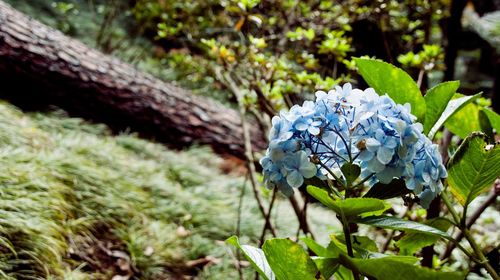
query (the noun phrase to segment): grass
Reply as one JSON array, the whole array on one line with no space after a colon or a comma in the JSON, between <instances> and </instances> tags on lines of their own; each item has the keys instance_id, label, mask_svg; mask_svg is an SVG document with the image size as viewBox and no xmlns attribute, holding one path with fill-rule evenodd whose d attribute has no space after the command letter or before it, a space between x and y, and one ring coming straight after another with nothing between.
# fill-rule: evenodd
<instances>
[{"instance_id":1,"label":"grass","mask_svg":"<svg viewBox=\"0 0 500 280\"><path fill-rule=\"evenodd\" d=\"M240 176L222 174L219 167L224 161L205 148L194 148L184 151L170 151L161 145L142 140L132 135L111 136L104 126L88 124L79 119L70 118L59 112L46 115L38 113L26 114L9 104L0 103L0 279L110 279L115 275L130 275L132 279L182 279L182 277L204 279L234 279L238 278L228 247L221 242L236 232L239 199L244 181ZM242 204L241 233L244 242L255 244L260 236L262 221L248 185ZM279 200L278 208L280 236L294 236L297 228L296 220L286 202ZM208 257L216 261L208 265L190 266L190 261ZM328 217L323 210L311 207L315 216ZM314 225L323 227L320 221ZM249 268L245 273L253 275Z\"/></svg>"}]
</instances>

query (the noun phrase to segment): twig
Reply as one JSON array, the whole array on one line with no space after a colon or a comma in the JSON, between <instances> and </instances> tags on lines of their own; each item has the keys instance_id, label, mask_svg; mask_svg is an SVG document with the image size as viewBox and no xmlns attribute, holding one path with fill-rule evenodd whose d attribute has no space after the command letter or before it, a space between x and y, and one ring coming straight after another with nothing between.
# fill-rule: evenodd
<instances>
[{"instance_id":1,"label":"twig","mask_svg":"<svg viewBox=\"0 0 500 280\"><path fill-rule=\"evenodd\" d=\"M382 248L382 251L380 252L384 253L386 252L395 234L395 230L392 230L389 234L388 238L387 239ZM413 207L413 203L411 203L406 209L402 215L399 217L402 218L406 217L408 213L411 209Z\"/></svg>"},{"instance_id":2,"label":"twig","mask_svg":"<svg viewBox=\"0 0 500 280\"><path fill-rule=\"evenodd\" d=\"M315 239L314 235L312 231L310 231L310 227L306 218L301 216L301 209L298 202L294 196L290 196L289 200L296 215L298 219L299 223L300 231L301 229L304 234L309 234L312 239Z\"/></svg>"},{"instance_id":3,"label":"twig","mask_svg":"<svg viewBox=\"0 0 500 280\"><path fill-rule=\"evenodd\" d=\"M419 72L417 82L418 87L421 88L421 87L423 80L425 72L424 68L423 70L422 68Z\"/></svg>"},{"instance_id":4,"label":"twig","mask_svg":"<svg viewBox=\"0 0 500 280\"><path fill-rule=\"evenodd\" d=\"M453 134L447 129L445 128L443 131L443 136L442 141L440 147L440 151L442 159L443 164L447 165L446 164L449 158L448 149L448 148L451 143L452 138Z\"/></svg>"},{"instance_id":5,"label":"twig","mask_svg":"<svg viewBox=\"0 0 500 280\"><path fill-rule=\"evenodd\" d=\"M273 236L277 236L276 230L271 223L269 219L266 219L266 213L259 189L258 184L255 167L254 163L255 161L252 150L250 134L249 128L245 117L246 113L246 109L243 102L243 96L241 96L241 91L229 75L222 75L220 68L215 68L214 71L219 80L226 83L234 95L237 101L239 109L240 116L242 121L243 137L245 150L246 163L253 192L258 205L260 211L265 221L264 227L269 229Z\"/></svg>"},{"instance_id":6,"label":"twig","mask_svg":"<svg viewBox=\"0 0 500 280\"><path fill-rule=\"evenodd\" d=\"M277 189L276 187L273 191L272 197L269 205L267 214L265 217L265 221L270 224L272 224L271 223L270 219L272 210L274 205L275 200L276 200ZM259 241L259 245L262 245L264 242L265 234L268 228L266 227L264 227Z\"/></svg>"},{"instance_id":7,"label":"twig","mask_svg":"<svg viewBox=\"0 0 500 280\"><path fill-rule=\"evenodd\" d=\"M460 228L464 235L467 240L472 248L474 252L474 256L473 260L477 263L485 268L494 280L498 280L500 278L495 270L491 265L488 260L484 255L480 247L479 247L467 228ZM456 225L460 227L460 217L453 207L446 193L442 192L440 196L451 214ZM455 242L456 246L462 249L462 248L458 242ZM465 250L464 253L468 253Z\"/></svg>"},{"instance_id":8,"label":"twig","mask_svg":"<svg viewBox=\"0 0 500 280\"><path fill-rule=\"evenodd\" d=\"M300 213L300 220L305 221L307 221L307 208L308 202L307 195L306 195L302 193L301 192L304 202L302 209ZM299 223L299 227L296 234L296 238L298 241L301 228ZM307 228L309 232L309 225L307 225Z\"/></svg>"},{"instance_id":9,"label":"twig","mask_svg":"<svg viewBox=\"0 0 500 280\"><path fill-rule=\"evenodd\" d=\"M500 183L496 183L494 187L492 192L490 193L486 199L474 213L470 217L467 221L466 225L469 230L471 227L484 211L488 207L494 203L495 203L498 196L500 192ZM440 258L442 260L449 258L452 252L456 247L456 243L449 243L446 249L443 253ZM454 238L458 243L463 239L464 235L461 230Z\"/></svg>"},{"instance_id":10,"label":"twig","mask_svg":"<svg viewBox=\"0 0 500 280\"><path fill-rule=\"evenodd\" d=\"M246 185L249 176L247 172L245 179L243 183L241 193L239 199L238 210L237 219L236 236L240 237L241 229L241 217L243 201L244 195L245 195ZM243 273L240 261L241 257L240 250L236 250L236 259L237 257L236 265L238 272L240 280L244 280Z\"/></svg>"}]
</instances>

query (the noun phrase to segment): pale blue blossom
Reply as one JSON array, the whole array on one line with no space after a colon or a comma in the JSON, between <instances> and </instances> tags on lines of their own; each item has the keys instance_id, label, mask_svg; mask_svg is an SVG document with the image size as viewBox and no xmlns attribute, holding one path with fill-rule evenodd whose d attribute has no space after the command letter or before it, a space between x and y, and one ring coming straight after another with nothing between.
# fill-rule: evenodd
<instances>
[{"instance_id":1,"label":"pale blue blossom","mask_svg":"<svg viewBox=\"0 0 500 280\"><path fill-rule=\"evenodd\" d=\"M403 178L408 188L420 198L422 205L427 205L442 189L441 179L446 177L446 172L436 147L422 132L422 125L415 122L416 118L410 113L410 106L397 104L387 95L380 96L371 88L365 90L353 89L349 83L328 92L320 91L316 92L316 101L304 101L303 106L295 105L287 112L282 112L272 119L272 128L269 135L270 143L265 157L261 160L265 182L268 187L276 187L289 196L294 189L304 184L304 180L315 176L323 179L330 174L318 162L335 173L339 174L340 167L347 162L358 164L362 170L362 178L371 176L370 183L388 183L395 178Z\"/></svg>"}]
</instances>

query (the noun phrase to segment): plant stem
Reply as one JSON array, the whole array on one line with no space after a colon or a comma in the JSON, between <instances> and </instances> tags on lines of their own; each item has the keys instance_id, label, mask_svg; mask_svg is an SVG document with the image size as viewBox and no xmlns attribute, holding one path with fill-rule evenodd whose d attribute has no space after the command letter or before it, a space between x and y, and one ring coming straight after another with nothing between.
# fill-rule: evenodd
<instances>
[{"instance_id":1,"label":"plant stem","mask_svg":"<svg viewBox=\"0 0 500 280\"><path fill-rule=\"evenodd\" d=\"M470 232L466 227L463 231L465 238L467 239L471 246L474 252L477 256L479 258L479 262L478 263L483 266L494 280L496 280L500 279L499 275L497 273L493 267L491 265L488 260L483 253L481 249L476 242Z\"/></svg>"},{"instance_id":2,"label":"plant stem","mask_svg":"<svg viewBox=\"0 0 500 280\"><path fill-rule=\"evenodd\" d=\"M453 207L446 194L443 191L440 196L451 214L455 222L463 233L465 237L471 246L475 254L478 259L474 261L483 266L492 277L495 280L499 280L500 278L495 270L491 265L488 260L483 253L480 247L478 246L470 232L465 225L462 225L460 217ZM458 242L457 245L458 247Z\"/></svg>"},{"instance_id":3,"label":"plant stem","mask_svg":"<svg viewBox=\"0 0 500 280\"><path fill-rule=\"evenodd\" d=\"M346 244L347 250L348 255L353 258L354 257L351 240L350 235L349 223L348 222L342 210L341 213L341 220L343 227L344 236ZM353 270L352 269L353 276L355 280L360 280L360 278L358 274Z\"/></svg>"},{"instance_id":4,"label":"plant stem","mask_svg":"<svg viewBox=\"0 0 500 280\"><path fill-rule=\"evenodd\" d=\"M467 220L466 225L469 230L471 227L484 211L485 209L495 202L497 197L500 193L500 183L495 185L493 190L490 194L485 200L481 206L477 209L475 211ZM451 253L456 246L455 243L450 243L447 247L445 252L441 255L441 260L447 259L451 254ZM454 237L457 241L458 242L460 242L464 236L463 232L460 232L459 234Z\"/></svg>"}]
</instances>

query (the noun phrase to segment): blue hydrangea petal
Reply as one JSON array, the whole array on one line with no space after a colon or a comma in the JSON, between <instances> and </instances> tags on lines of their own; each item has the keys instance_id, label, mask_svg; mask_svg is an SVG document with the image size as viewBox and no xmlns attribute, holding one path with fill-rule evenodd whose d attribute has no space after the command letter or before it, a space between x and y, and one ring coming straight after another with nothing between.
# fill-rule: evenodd
<instances>
[{"instance_id":1,"label":"blue hydrangea petal","mask_svg":"<svg viewBox=\"0 0 500 280\"><path fill-rule=\"evenodd\" d=\"M309 162L301 165L300 169L299 167L299 172L302 174L304 178L311 178L315 176L317 172L317 169L315 165Z\"/></svg>"},{"instance_id":2,"label":"blue hydrangea petal","mask_svg":"<svg viewBox=\"0 0 500 280\"><path fill-rule=\"evenodd\" d=\"M380 163L384 164L384 165L389 163L392 159L394 152L394 150L384 147L380 147L377 152L377 158Z\"/></svg>"},{"instance_id":3,"label":"blue hydrangea petal","mask_svg":"<svg viewBox=\"0 0 500 280\"><path fill-rule=\"evenodd\" d=\"M374 158L375 159L370 160L367 165L367 168L371 171L376 173L382 171L385 167L385 165L384 165L378 161L378 160Z\"/></svg>"},{"instance_id":4,"label":"blue hydrangea petal","mask_svg":"<svg viewBox=\"0 0 500 280\"><path fill-rule=\"evenodd\" d=\"M365 141L366 149L371 152L376 152L380 146L382 144L379 141L373 138L367 138Z\"/></svg>"},{"instance_id":5,"label":"blue hydrangea petal","mask_svg":"<svg viewBox=\"0 0 500 280\"><path fill-rule=\"evenodd\" d=\"M431 189L425 189L419 196L421 206L427 209L432 201L436 196L437 195L430 190Z\"/></svg>"},{"instance_id":6,"label":"blue hydrangea petal","mask_svg":"<svg viewBox=\"0 0 500 280\"><path fill-rule=\"evenodd\" d=\"M303 184L304 180L303 176L301 175L299 171L294 170L287 175L286 179L288 184L292 187L297 188L301 186Z\"/></svg>"}]
</instances>

